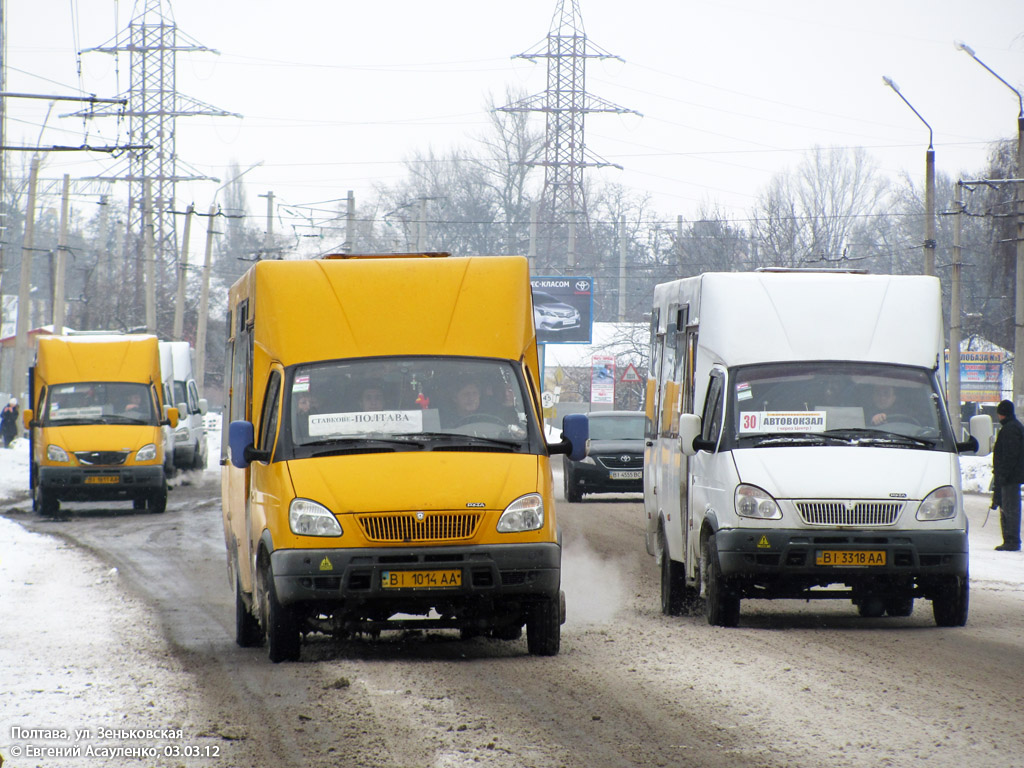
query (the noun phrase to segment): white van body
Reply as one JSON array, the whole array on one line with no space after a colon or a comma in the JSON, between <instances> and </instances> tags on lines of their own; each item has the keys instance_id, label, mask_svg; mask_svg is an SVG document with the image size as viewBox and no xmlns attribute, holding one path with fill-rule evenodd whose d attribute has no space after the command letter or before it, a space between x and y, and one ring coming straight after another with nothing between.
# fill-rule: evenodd
<instances>
[{"instance_id":1,"label":"white van body","mask_svg":"<svg viewBox=\"0 0 1024 768\"><path fill-rule=\"evenodd\" d=\"M656 286L653 303L644 484L647 550L661 561L663 612L675 614L704 609L713 625L736 625L742 598L850 599L864 616L909 616L916 598L930 598L938 625L964 625L968 608L968 543L957 453L979 451L976 439L963 442L949 421L945 400L940 283L935 277L776 270L751 273L711 273ZM875 399L890 398L887 415L875 412ZM972 434L985 435L981 422L972 423Z\"/></svg>"},{"instance_id":2,"label":"white van body","mask_svg":"<svg viewBox=\"0 0 1024 768\"><path fill-rule=\"evenodd\" d=\"M175 467L187 469L205 469L208 455L206 430L204 417L208 409L207 399L201 398L193 372L194 349L188 341L160 342L161 362L165 389L169 390L166 401L179 408L179 422L173 436L173 459Z\"/></svg>"}]
</instances>

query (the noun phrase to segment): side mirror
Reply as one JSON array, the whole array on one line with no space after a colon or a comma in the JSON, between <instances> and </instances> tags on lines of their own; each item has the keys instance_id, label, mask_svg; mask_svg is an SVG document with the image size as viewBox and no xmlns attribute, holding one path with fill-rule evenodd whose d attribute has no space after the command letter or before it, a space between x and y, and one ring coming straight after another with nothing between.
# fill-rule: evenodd
<instances>
[{"instance_id":1,"label":"side mirror","mask_svg":"<svg viewBox=\"0 0 1024 768\"><path fill-rule=\"evenodd\" d=\"M251 422L243 420L229 422L229 452L231 464L237 468L244 469L248 467L251 461L248 455L253 447L254 443L254 428Z\"/></svg>"},{"instance_id":2,"label":"side mirror","mask_svg":"<svg viewBox=\"0 0 1024 768\"><path fill-rule=\"evenodd\" d=\"M176 405L179 415L179 419L183 415L189 414L187 403L181 402L183 403L177 403Z\"/></svg>"},{"instance_id":3,"label":"side mirror","mask_svg":"<svg viewBox=\"0 0 1024 768\"><path fill-rule=\"evenodd\" d=\"M958 453L973 453L973 455L981 457L986 456L991 452L994 428L991 417L987 415L977 415L970 418L969 426L970 439L964 443L957 442L956 447Z\"/></svg>"},{"instance_id":4,"label":"side mirror","mask_svg":"<svg viewBox=\"0 0 1024 768\"><path fill-rule=\"evenodd\" d=\"M679 415L679 431L680 449L683 454L687 456L694 456L700 448L694 444L698 442L701 432L701 419L698 415L684 413Z\"/></svg>"},{"instance_id":5,"label":"side mirror","mask_svg":"<svg viewBox=\"0 0 1024 768\"><path fill-rule=\"evenodd\" d=\"M32 409L25 409L22 413L22 418L24 427L26 430L30 429L34 426L32 422L33 420L34 413Z\"/></svg>"},{"instance_id":6,"label":"side mirror","mask_svg":"<svg viewBox=\"0 0 1024 768\"><path fill-rule=\"evenodd\" d=\"M173 429L177 426L179 418L179 412L177 408L165 405L163 406L165 419L166 423Z\"/></svg>"},{"instance_id":7,"label":"side mirror","mask_svg":"<svg viewBox=\"0 0 1024 768\"><path fill-rule=\"evenodd\" d=\"M205 416L208 411L208 400L205 398L199 398L199 406L200 414Z\"/></svg>"},{"instance_id":8,"label":"side mirror","mask_svg":"<svg viewBox=\"0 0 1024 768\"><path fill-rule=\"evenodd\" d=\"M574 461L579 461L585 458L589 436L589 422L585 414L571 414L563 417L562 440L556 444L549 444L548 449L550 454L566 454Z\"/></svg>"}]
</instances>

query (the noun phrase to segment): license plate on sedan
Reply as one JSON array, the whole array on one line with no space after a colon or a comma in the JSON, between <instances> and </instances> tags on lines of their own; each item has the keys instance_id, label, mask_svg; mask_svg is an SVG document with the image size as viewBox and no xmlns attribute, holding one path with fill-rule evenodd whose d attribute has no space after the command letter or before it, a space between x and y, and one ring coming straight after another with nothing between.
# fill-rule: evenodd
<instances>
[{"instance_id":1,"label":"license plate on sedan","mask_svg":"<svg viewBox=\"0 0 1024 768\"><path fill-rule=\"evenodd\" d=\"M382 572L381 586L385 589L435 589L456 588L462 586L462 571L458 569L451 570L395 570Z\"/></svg>"},{"instance_id":2,"label":"license plate on sedan","mask_svg":"<svg viewBox=\"0 0 1024 768\"><path fill-rule=\"evenodd\" d=\"M610 479L615 480L625 480L642 479L643 474L641 470L620 470L618 471L610 471L609 474Z\"/></svg>"},{"instance_id":3,"label":"license plate on sedan","mask_svg":"<svg viewBox=\"0 0 1024 768\"><path fill-rule=\"evenodd\" d=\"M886 566L886 551L862 550L819 550L816 554L816 565L823 566L850 566L854 567L869 566Z\"/></svg>"},{"instance_id":4,"label":"license plate on sedan","mask_svg":"<svg viewBox=\"0 0 1024 768\"><path fill-rule=\"evenodd\" d=\"M95 475L93 476L87 476L83 479L85 484L119 484L119 475Z\"/></svg>"}]
</instances>

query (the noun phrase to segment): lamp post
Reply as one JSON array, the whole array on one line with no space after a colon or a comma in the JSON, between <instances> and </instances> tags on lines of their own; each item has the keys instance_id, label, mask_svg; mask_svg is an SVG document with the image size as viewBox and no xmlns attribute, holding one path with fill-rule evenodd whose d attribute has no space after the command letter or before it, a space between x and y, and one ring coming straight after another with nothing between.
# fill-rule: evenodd
<instances>
[{"instance_id":1,"label":"lamp post","mask_svg":"<svg viewBox=\"0 0 1024 768\"><path fill-rule=\"evenodd\" d=\"M1024 97L1020 91L1014 87L978 58L974 50L961 41L956 41L956 48L965 52L1008 88L1015 93L1019 101L1016 181L1014 186L1017 205L1016 257L1015 273L1014 368L1012 391L1012 398L1018 408L1024 407L1024 191L1020 186L1024 181Z\"/></svg>"},{"instance_id":2,"label":"lamp post","mask_svg":"<svg viewBox=\"0 0 1024 768\"><path fill-rule=\"evenodd\" d=\"M923 245L924 253L924 274L935 276L935 252L936 246L935 223L935 155L933 147L933 132L931 127L928 123L901 92L897 84L889 77L883 75L883 82L895 92L907 105L928 129L929 133L929 143L926 153L925 200L925 232Z\"/></svg>"}]
</instances>

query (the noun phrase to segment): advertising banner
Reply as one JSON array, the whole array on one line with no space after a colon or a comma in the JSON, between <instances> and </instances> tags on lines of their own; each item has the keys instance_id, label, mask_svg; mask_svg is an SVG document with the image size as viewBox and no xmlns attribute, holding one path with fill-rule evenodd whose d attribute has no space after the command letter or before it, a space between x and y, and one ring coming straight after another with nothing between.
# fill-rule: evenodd
<instances>
[{"instance_id":1,"label":"advertising banner","mask_svg":"<svg viewBox=\"0 0 1024 768\"><path fill-rule=\"evenodd\" d=\"M1003 352L982 352L966 351L961 353L960 370L961 401L965 402L998 403L1001 399L1001 388L1003 365L1005 357ZM945 359L947 382L949 379L949 355L947 350Z\"/></svg>"},{"instance_id":2,"label":"advertising banner","mask_svg":"<svg viewBox=\"0 0 1024 768\"><path fill-rule=\"evenodd\" d=\"M549 276L531 278L531 286L533 290L534 320L538 343L591 343L592 334L593 277L569 277Z\"/></svg>"},{"instance_id":3,"label":"advertising banner","mask_svg":"<svg viewBox=\"0 0 1024 768\"><path fill-rule=\"evenodd\" d=\"M615 384L615 372L616 362L614 356L608 355L592 355L591 403L614 404Z\"/></svg>"}]
</instances>

